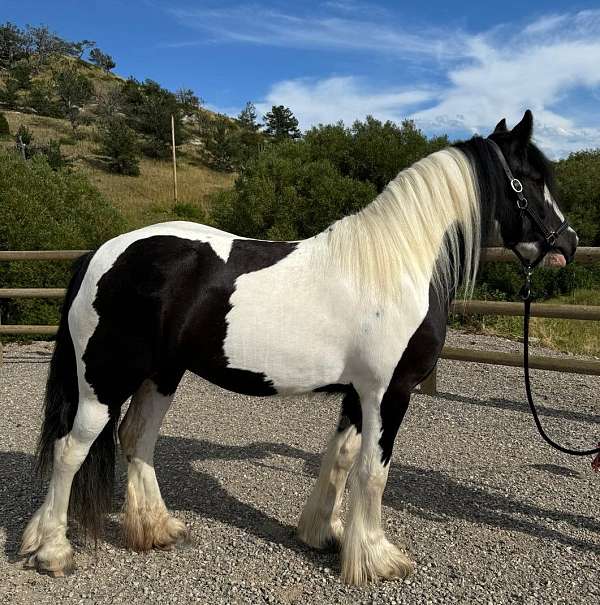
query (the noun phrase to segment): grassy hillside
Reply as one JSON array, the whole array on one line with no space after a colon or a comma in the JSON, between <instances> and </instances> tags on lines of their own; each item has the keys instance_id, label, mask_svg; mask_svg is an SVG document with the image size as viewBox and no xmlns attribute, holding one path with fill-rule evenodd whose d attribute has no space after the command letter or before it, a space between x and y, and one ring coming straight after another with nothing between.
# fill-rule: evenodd
<instances>
[{"instance_id":1,"label":"grassy hillside","mask_svg":"<svg viewBox=\"0 0 600 605\"><path fill-rule=\"evenodd\" d=\"M33 132L35 143L44 143L51 139L60 140L63 154L72 161L73 166L83 171L114 206L119 209L129 224L133 227L175 218L194 218L201 216L207 196L212 192L232 187L234 174L214 171L202 165L197 158L197 153L194 144L182 145L178 152L178 207L173 206L172 168L169 162L143 158L140 162L140 177L133 177L117 175L106 172L97 159L96 131L94 125L82 125L78 130L78 138L74 139L72 130L67 120L60 119L13 111L4 111L13 134L21 124L26 126ZM9 148L15 146L12 140L0 141L0 147Z\"/></svg>"}]
</instances>

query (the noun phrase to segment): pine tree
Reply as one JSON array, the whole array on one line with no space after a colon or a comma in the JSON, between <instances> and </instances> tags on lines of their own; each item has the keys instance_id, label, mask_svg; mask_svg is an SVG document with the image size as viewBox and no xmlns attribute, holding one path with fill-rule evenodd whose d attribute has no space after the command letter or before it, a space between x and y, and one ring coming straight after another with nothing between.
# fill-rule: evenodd
<instances>
[{"instance_id":1,"label":"pine tree","mask_svg":"<svg viewBox=\"0 0 600 605\"><path fill-rule=\"evenodd\" d=\"M68 67L57 74L55 79L56 89L64 115L70 120L74 133L81 120L81 115L80 111L81 107L91 99L94 93L93 85L90 79L72 67Z\"/></svg>"},{"instance_id":2,"label":"pine tree","mask_svg":"<svg viewBox=\"0 0 600 605\"><path fill-rule=\"evenodd\" d=\"M271 111L266 114L263 118L266 134L273 137L277 140L292 139L296 139L302 137L298 125L298 121L289 108L280 105L272 107Z\"/></svg>"},{"instance_id":3,"label":"pine tree","mask_svg":"<svg viewBox=\"0 0 600 605\"><path fill-rule=\"evenodd\" d=\"M9 22L0 25L0 66L7 68L11 67L18 60L27 56L28 54L27 40L24 32L15 25Z\"/></svg>"},{"instance_id":4,"label":"pine tree","mask_svg":"<svg viewBox=\"0 0 600 605\"><path fill-rule=\"evenodd\" d=\"M125 119L119 116L111 116L104 120L99 130L100 153L108 158L108 162L107 166L110 172L133 176L138 176L140 172L139 167L139 146L135 133L127 124Z\"/></svg>"},{"instance_id":5,"label":"pine tree","mask_svg":"<svg viewBox=\"0 0 600 605\"><path fill-rule=\"evenodd\" d=\"M250 101L248 101L243 109L238 116L238 120L243 127L252 131L256 131L260 128L257 122L257 115L255 105Z\"/></svg>"},{"instance_id":6,"label":"pine tree","mask_svg":"<svg viewBox=\"0 0 600 605\"><path fill-rule=\"evenodd\" d=\"M92 49L89 56L91 62L102 69L107 73L116 67L116 63L110 55L101 51L98 47Z\"/></svg>"}]
</instances>

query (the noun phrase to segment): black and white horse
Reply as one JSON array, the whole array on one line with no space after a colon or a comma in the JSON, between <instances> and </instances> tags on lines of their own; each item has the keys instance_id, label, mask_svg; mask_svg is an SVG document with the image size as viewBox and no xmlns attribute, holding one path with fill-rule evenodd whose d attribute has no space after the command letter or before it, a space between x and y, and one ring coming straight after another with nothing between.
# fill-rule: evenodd
<instances>
[{"instance_id":1,"label":"black and white horse","mask_svg":"<svg viewBox=\"0 0 600 605\"><path fill-rule=\"evenodd\" d=\"M20 552L41 570L59 575L72 566L73 551L66 537L68 509L78 515L84 528L95 533L111 497L117 427L120 444L129 464L124 524L127 543L136 550L171 547L187 534L184 524L169 514L161 495L153 465L154 447L162 421L186 369L232 391L260 396L331 390L343 392L341 417L326 449L317 483L299 519L298 537L313 548L340 545L342 580L359 585L371 580L406 576L414 566L403 551L387 540L381 526L381 503L394 442L413 390L433 369L445 339L448 305L458 285L473 286L482 244L497 239L530 260L547 252L557 265L572 260L578 240L572 228L562 231L552 249L519 209L498 155L489 141L478 136L428 156L399 174L371 204L357 214L343 218L315 237L293 243L246 239L187 221L158 224L116 237L80 261L69 287L49 375L39 453L40 467L52 470L46 499L25 528ZM511 132L502 120L491 135L522 185L526 196L550 231L564 220L552 195L553 185L548 161L531 142L532 114L528 112ZM342 525L339 508L351 467L353 476L346 526ZM120 408L132 396L131 404L119 425Z\"/></svg>"}]
</instances>

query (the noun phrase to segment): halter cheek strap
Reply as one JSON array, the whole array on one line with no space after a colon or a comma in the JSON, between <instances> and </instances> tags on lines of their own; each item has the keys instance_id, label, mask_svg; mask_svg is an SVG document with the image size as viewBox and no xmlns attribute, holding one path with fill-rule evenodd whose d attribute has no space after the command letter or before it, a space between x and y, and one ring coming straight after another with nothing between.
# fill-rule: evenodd
<instances>
[{"instance_id":1,"label":"halter cheek strap","mask_svg":"<svg viewBox=\"0 0 600 605\"><path fill-rule=\"evenodd\" d=\"M549 230L535 209L530 206L526 197L524 196L522 183L519 179L515 178L500 148L492 139L488 138L487 140L496 154L510 183L511 188L516 194L516 205L521 214L525 214L529 217L539 233L543 236L547 247L533 263L527 262L516 249L512 249L525 267L533 268L542 260L548 250L554 247L558 238L569 226L568 220L564 220L556 230Z\"/></svg>"}]
</instances>

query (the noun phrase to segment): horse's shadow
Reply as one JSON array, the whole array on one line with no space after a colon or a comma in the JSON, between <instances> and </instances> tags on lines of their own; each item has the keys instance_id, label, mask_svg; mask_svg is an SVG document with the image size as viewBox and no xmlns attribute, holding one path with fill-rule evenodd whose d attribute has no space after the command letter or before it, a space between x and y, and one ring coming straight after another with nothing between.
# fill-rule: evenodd
<instances>
[{"instance_id":1,"label":"horse's shadow","mask_svg":"<svg viewBox=\"0 0 600 605\"><path fill-rule=\"evenodd\" d=\"M188 438L167 436L158 439L156 455L156 467L167 505L174 511L189 511L200 517L212 519L237 528L267 542L274 542L299 554L316 565L335 565L332 554L314 554L295 537L295 528L232 495L209 473L192 468L192 462L211 460L246 461L251 464L268 467L273 465L272 455L278 455L303 460L303 472L311 483L318 471L320 456L285 444L269 442L258 442L243 446L234 446ZM580 539L548 526L547 520L566 522L577 528L584 527L593 531L598 531L598 524L592 517L558 510L544 508L454 480L442 472L414 466L392 464L384 500L385 505L427 520L442 521L446 518L462 519L470 522L519 532L600 555L600 542ZM41 502L42 491L31 478L33 456L20 452L0 452L0 524L6 531L5 555L11 560L15 558L21 533L29 517ZM123 547L118 528L114 522L108 528L106 539L119 547ZM276 467L282 468L279 459Z\"/></svg>"}]
</instances>

